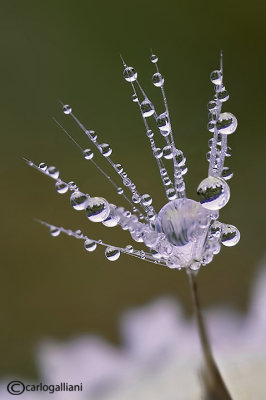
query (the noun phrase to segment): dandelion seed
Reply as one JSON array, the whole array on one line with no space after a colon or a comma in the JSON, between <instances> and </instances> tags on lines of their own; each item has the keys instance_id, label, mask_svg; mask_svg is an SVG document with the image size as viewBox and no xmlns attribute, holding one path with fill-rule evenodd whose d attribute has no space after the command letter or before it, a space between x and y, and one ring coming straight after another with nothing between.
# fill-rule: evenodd
<instances>
[{"instance_id":1,"label":"dandelion seed","mask_svg":"<svg viewBox=\"0 0 266 400\"><path fill-rule=\"evenodd\" d=\"M222 105L230 98L224 86L222 59L221 55L220 69L212 72L210 78L215 90L214 98L208 103L209 119L207 129L213 134L208 143L209 149L207 156L209 166L208 175L197 187L199 202L186 197L184 176L187 172L186 159L182 151L176 147L164 86L165 80L158 67L158 57L152 53L151 61L155 68L152 78L152 84L161 91L164 107L163 112L159 114L138 80L138 72L132 67L127 65L123 59L123 78L130 84L132 91L132 101L138 105L152 153L157 165L167 203L156 213L150 194L141 194L133 181L117 160L113 162L113 151L109 144L101 142L94 130L86 128L75 115L70 105L62 104L63 113L74 120L88 138L93 149L83 148L77 142L59 122L54 120L81 152L82 156L98 170L114 188L117 194L123 197L130 206L130 211L118 205L110 204L106 199L82 193L73 181L67 182L62 180L56 167L47 165L43 162L37 165L26 159L28 164L54 180L57 192L63 194L70 192L70 203L75 210L83 210L90 221L99 222L108 227L120 226L123 230L127 230L135 242L143 242L147 247L147 252L136 250L130 244L124 248L108 244L89 238L80 231L73 231L43 222L50 230L52 237L64 233L83 241L85 249L89 252L94 251L98 245L106 247L105 257L112 262L118 259L122 253L174 269L186 268L196 272L202 265L210 263L215 255L220 252L221 245L230 246L236 245L241 237L237 227L219 222L219 210L227 204L230 198L230 190L227 182L233 175L232 171L224 164L226 157L231 157L232 151L227 145L227 138L237 129L237 119L231 112L222 112ZM110 164L117 176L118 182L114 181L94 159L95 149ZM156 143L159 134L165 142L163 148L158 147ZM158 131L151 131L150 122L152 118ZM173 168L163 163L171 163Z\"/></svg>"}]
</instances>

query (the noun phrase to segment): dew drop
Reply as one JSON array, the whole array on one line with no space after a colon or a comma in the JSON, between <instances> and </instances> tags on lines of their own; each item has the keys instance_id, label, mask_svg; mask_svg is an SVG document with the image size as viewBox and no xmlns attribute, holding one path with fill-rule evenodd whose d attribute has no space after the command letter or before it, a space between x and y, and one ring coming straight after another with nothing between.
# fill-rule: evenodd
<instances>
[{"instance_id":1,"label":"dew drop","mask_svg":"<svg viewBox=\"0 0 266 400\"><path fill-rule=\"evenodd\" d=\"M165 146L163 149L163 157L166 159L171 159L173 158L172 147L168 145L169 146Z\"/></svg>"},{"instance_id":2,"label":"dew drop","mask_svg":"<svg viewBox=\"0 0 266 400\"><path fill-rule=\"evenodd\" d=\"M105 253L106 258L110 261L116 261L120 256L120 250L114 247L110 247L112 246L106 248Z\"/></svg>"},{"instance_id":3,"label":"dew drop","mask_svg":"<svg viewBox=\"0 0 266 400\"><path fill-rule=\"evenodd\" d=\"M156 122L159 129L160 129L161 133L163 136L167 136L169 134L170 128L169 119L167 113L162 113L164 114L160 114L156 119Z\"/></svg>"},{"instance_id":4,"label":"dew drop","mask_svg":"<svg viewBox=\"0 0 266 400\"><path fill-rule=\"evenodd\" d=\"M216 122L214 121L210 121L209 123L208 121L207 128L209 132L214 132L216 124Z\"/></svg>"},{"instance_id":5,"label":"dew drop","mask_svg":"<svg viewBox=\"0 0 266 400\"><path fill-rule=\"evenodd\" d=\"M69 190L73 191L78 190L78 188L75 182L73 181L72 181L68 182L68 184Z\"/></svg>"},{"instance_id":6,"label":"dew drop","mask_svg":"<svg viewBox=\"0 0 266 400\"><path fill-rule=\"evenodd\" d=\"M90 239L86 239L84 243L84 247L86 251L91 252L93 252L95 249L96 251L97 245L94 241Z\"/></svg>"},{"instance_id":7,"label":"dew drop","mask_svg":"<svg viewBox=\"0 0 266 400\"><path fill-rule=\"evenodd\" d=\"M65 182L61 181L57 181L55 185L56 191L61 194L63 194L67 192L68 190L68 186Z\"/></svg>"},{"instance_id":8,"label":"dew drop","mask_svg":"<svg viewBox=\"0 0 266 400\"><path fill-rule=\"evenodd\" d=\"M70 199L70 203L75 210L84 210L87 206L89 198L86 194L83 193L78 191L75 191L71 194Z\"/></svg>"},{"instance_id":9,"label":"dew drop","mask_svg":"<svg viewBox=\"0 0 266 400\"><path fill-rule=\"evenodd\" d=\"M86 133L90 140L92 140L94 143L97 139L97 135L95 131L93 130L86 130Z\"/></svg>"},{"instance_id":10,"label":"dew drop","mask_svg":"<svg viewBox=\"0 0 266 400\"><path fill-rule=\"evenodd\" d=\"M63 109L64 114L69 115L67 114L71 114L72 110L71 106L69 105L65 105L64 104Z\"/></svg>"},{"instance_id":11,"label":"dew drop","mask_svg":"<svg viewBox=\"0 0 266 400\"><path fill-rule=\"evenodd\" d=\"M95 197L93 198L89 198L88 202L87 203L86 213L89 220L93 222L103 222L108 216L110 211L110 207L108 201L103 198L99 197Z\"/></svg>"},{"instance_id":12,"label":"dew drop","mask_svg":"<svg viewBox=\"0 0 266 400\"><path fill-rule=\"evenodd\" d=\"M162 149L160 148L155 148L153 151L153 153L156 159L160 159L162 157L163 153Z\"/></svg>"},{"instance_id":13,"label":"dew drop","mask_svg":"<svg viewBox=\"0 0 266 400\"><path fill-rule=\"evenodd\" d=\"M239 242L240 238L240 233L238 229L234 226L233 225L229 225L223 224L222 231L222 235L221 240L223 245L230 247L235 245Z\"/></svg>"},{"instance_id":14,"label":"dew drop","mask_svg":"<svg viewBox=\"0 0 266 400\"><path fill-rule=\"evenodd\" d=\"M233 176L233 173L229 167L224 167L222 171L222 178L226 180L230 180Z\"/></svg>"},{"instance_id":15,"label":"dew drop","mask_svg":"<svg viewBox=\"0 0 266 400\"><path fill-rule=\"evenodd\" d=\"M154 132L153 134L152 130L148 129L146 132L146 134L148 138L152 138L154 136Z\"/></svg>"},{"instance_id":16,"label":"dew drop","mask_svg":"<svg viewBox=\"0 0 266 400\"><path fill-rule=\"evenodd\" d=\"M220 133L229 135L230 134L234 133L237 128L237 120L235 116L232 113L226 112L221 114L217 122L217 129L218 129Z\"/></svg>"},{"instance_id":17,"label":"dew drop","mask_svg":"<svg viewBox=\"0 0 266 400\"><path fill-rule=\"evenodd\" d=\"M92 151L93 150L87 149L86 148L83 152L83 155L86 160L91 160L93 158L94 154Z\"/></svg>"},{"instance_id":18,"label":"dew drop","mask_svg":"<svg viewBox=\"0 0 266 400\"><path fill-rule=\"evenodd\" d=\"M150 58L151 62L153 63L157 63L158 61L158 57L154 54L152 54Z\"/></svg>"},{"instance_id":19,"label":"dew drop","mask_svg":"<svg viewBox=\"0 0 266 400\"><path fill-rule=\"evenodd\" d=\"M203 207L209 210L218 210L225 206L229 200L230 196L230 190L228 185L225 180L219 177L209 176L203 180L200 184L197 189L197 194L199 195L200 201Z\"/></svg>"},{"instance_id":20,"label":"dew drop","mask_svg":"<svg viewBox=\"0 0 266 400\"><path fill-rule=\"evenodd\" d=\"M140 197L137 193L135 193L132 195L132 199L133 203L137 204L140 203L141 198Z\"/></svg>"},{"instance_id":21,"label":"dew drop","mask_svg":"<svg viewBox=\"0 0 266 400\"><path fill-rule=\"evenodd\" d=\"M211 82L216 85L221 85L222 81L222 74L220 70L216 70L212 72L211 71L210 78Z\"/></svg>"},{"instance_id":22,"label":"dew drop","mask_svg":"<svg viewBox=\"0 0 266 400\"><path fill-rule=\"evenodd\" d=\"M47 167L47 165L46 164L42 162L43 163L40 163L38 167L39 167L39 169L43 170L41 171L46 171Z\"/></svg>"},{"instance_id":23,"label":"dew drop","mask_svg":"<svg viewBox=\"0 0 266 400\"><path fill-rule=\"evenodd\" d=\"M155 112L153 104L147 99L146 99L141 102L140 106L143 117L146 118L152 116L154 113Z\"/></svg>"},{"instance_id":24,"label":"dew drop","mask_svg":"<svg viewBox=\"0 0 266 400\"><path fill-rule=\"evenodd\" d=\"M59 228L51 226L50 229L50 235L54 237L56 237L60 235L61 231Z\"/></svg>"},{"instance_id":25,"label":"dew drop","mask_svg":"<svg viewBox=\"0 0 266 400\"><path fill-rule=\"evenodd\" d=\"M135 92L132 96L132 101L134 102L138 102L138 98L136 93Z\"/></svg>"},{"instance_id":26,"label":"dew drop","mask_svg":"<svg viewBox=\"0 0 266 400\"><path fill-rule=\"evenodd\" d=\"M104 157L109 157L111 155L112 151L112 150L109 144L105 143L101 144L99 146L101 152Z\"/></svg>"},{"instance_id":27,"label":"dew drop","mask_svg":"<svg viewBox=\"0 0 266 400\"><path fill-rule=\"evenodd\" d=\"M219 101L220 100L222 102L224 102L228 100L229 99L229 95L227 91L226 91L224 87L221 91L219 91L217 95Z\"/></svg>"},{"instance_id":28,"label":"dew drop","mask_svg":"<svg viewBox=\"0 0 266 400\"><path fill-rule=\"evenodd\" d=\"M207 109L210 111L216 109L217 106L216 101L212 100L210 101L209 101L207 105Z\"/></svg>"},{"instance_id":29,"label":"dew drop","mask_svg":"<svg viewBox=\"0 0 266 400\"><path fill-rule=\"evenodd\" d=\"M126 178L123 179L123 184L127 187L131 185L131 180L130 179L126 177Z\"/></svg>"},{"instance_id":30,"label":"dew drop","mask_svg":"<svg viewBox=\"0 0 266 400\"><path fill-rule=\"evenodd\" d=\"M226 150L225 156L227 157L231 157L232 155L232 151L231 147L228 146Z\"/></svg>"},{"instance_id":31,"label":"dew drop","mask_svg":"<svg viewBox=\"0 0 266 400\"><path fill-rule=\"evenodd\" d=\"M127 245L125 248L126 252L131 253L133 253L133 249L134 250L132 246L131 245Z\"/></svg>"},{"instance_id":32,"label":"dew drop","mask_svg":"<svg viewBox=\"0 0 266 400\"><path fill-rule=\"evenodd\" d=\"M51 167L48 167L46 171L52 178L57 179L59 176L59 172L57 168L53 166L49 166Z\"/></svg>"},{"instance_id":33,"label":"dew drop","mask_svg":"<svg viewBox=\"0 0 266 400\"><path fill-rule=\"evenodd\" d=\"M116 163L115 168L118 173L122 173L123 169L121 164L117 164Z\"/></svg>"},{"instance_id":34,"label":"dew drop","mask_svg":"<svg viewBox=\"0 0 266 400\"><path fill-rule=\"evenodd\" d=\"M122 195L124 192L123 188L119 187L117 189L117 193L120 195Z\"/></svg>"},{"instance_id":35,"label":"dew drop","mask_svg":"<svg viewBox=\"0 0 266 400\"><path fill-rule=\"evenodd\" d=\"M164 80L163 76L159 73L158 72L154 74L153 73L152 79L152 83L155 85L153 86L159 87L163 86L164 82Z\"/></svg>"},{"instance_id":36,"label":"dew drop","mask_svg":"<svg viewBox=\"0 0 266 400\"><path fill-rule=\"evenodd\" d=\"M141 204L144 206L148 206L152 204L152 199L150 195L149 194L145 194L141 196Z\"/></svg>"},{"instance_id":37,"label":"dew drop","mask_svg":"<svg viewBox=\"0 0 266 400\"><path fill-rule=\"evenodd\" d=\"M137 73L133 67L126 67L123 72L124 79L128 82L132 82L136 80L137 78Z\"/></svg>"},{"instance_id":38,"label":"dew drop","mask_svg":"<svg viewBox=\"0 0 266 400\"><path fill-rule=\"evenodd\" d=\"M166 190L166 194L168 199L171 200L172 200L176 199L177 195L176 194L176 190L175 192L174 188L170 188Z\"/></svg>"}]
</instances>

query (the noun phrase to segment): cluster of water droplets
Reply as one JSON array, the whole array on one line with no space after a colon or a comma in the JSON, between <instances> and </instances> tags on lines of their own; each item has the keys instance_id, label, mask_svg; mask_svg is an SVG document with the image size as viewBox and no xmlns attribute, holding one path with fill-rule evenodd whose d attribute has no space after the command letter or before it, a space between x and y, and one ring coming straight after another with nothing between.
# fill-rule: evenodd
<instances>
[{"instance_id":1,"label":"cluster of water droplets","mask_svg":"<svg viewBox=\"0 0 266 400\"><path fill-rule=\"evenodd\" d=\"M110 228L118 226L129 234L136 243L142 243L147 247L147 251L134 249L130 244L124 248L104 243L102 241L89 238L79 230L74 231L39 221L50 229L51 236L56 237L63 233L83 241L86 252L93 252L100 245L105 247L105 256L110 261L116 261L122 253L174 269L189 268L194 271L211 262L214 256L220 252L221 245L234 246L240 240L240 234L236 227L218 222L219 210L226 205L230 197L230 190L226 181L232 177L232 173L228 167L224 167L224 160L232 154L231 148L227 146L227 136L236 131L237 121L233 114L221 111L223 103L228 100L229 96L223 84L223 70L221 61L220 70L216 70L211 73L211 80L215 88L214 99L208 103L209 117L208 130L214 134L208 143L210 150L207 154L209 165L208 177L201 182L197 190L199 202L186 198L184 176L187 172L186 159L182 151L175 146L168 106L164 89L165 80L158 68L158 57L152 53L150 58L156 69L152 77L152 84L161 91L163 102L163 111L158 113L139 82L137 71L122 60L124 69L123 74L124 78L131 86L133 91L132 98L133 102L138 104L152 152L157 164L161 180L166 194L167 202L157 214L154 208L151 196L147 193L141 194L120 163L112 161L113 152L110 144L99 141L99 135L93 130L86 128L75 115L70 105L62 104L64 114L72 117L87 137L90 143L109 164L120 180L120 185L95 161L94 152L91 148L82 148L58 121L55 122L75 144L81 152L84 159L94 165L115 189L116 193L124 198L130 206L130 210L110 203L104 198L83 193L74 181L64 182L59 176L59 170L53 166L48 166L44 163L36 164L26 159L28 164L54 180L56 191L60 194L69 193L70 205L77 211L83 211L89 221L102 224ZM158 147L156 141L159 136L165 141L164 147ZM152 131L149 120L150 117L154 118L156 129ZM170 174L166 164L169 160L172 164Z\"/></svg>"}]
</instances>

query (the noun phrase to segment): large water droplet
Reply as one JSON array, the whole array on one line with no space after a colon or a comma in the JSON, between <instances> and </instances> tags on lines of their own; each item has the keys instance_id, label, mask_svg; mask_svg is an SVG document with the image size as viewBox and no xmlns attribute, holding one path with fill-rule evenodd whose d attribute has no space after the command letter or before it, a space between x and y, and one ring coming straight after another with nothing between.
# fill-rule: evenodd
<instances>
[{"instance_id":1,"label":"large water droplet","mask_svg":"<svg viewBox=\"0 0 266 400\"><path fill-rule=\"evenodd\" d=\"M240 233L238 229L234 226L233 225L229 225L223 224L222 229L222 235L221 240L223 245L230 247L235 245L239 242L240 238Z\"/></svg>"},{"instance_id":2,"label":"large water droplet","mask_svg":"<svg viewBox=\"0 0 266 400\"><path fill-rule=\"evenodd\" d=\"M203 207L209 210L218 210L225 206L229 200L230 196L230 190L228 185L225 180L219 177L209 176L200 183L197 190L197 194L199 195L200 201Z\"/></svg>"},{"instance_id":3,"label":"large water droplet","mask_svg":"<svg viewBox=\"0 0 266 400\"><path fill-rule=\"evenodd\" d=\"M146 99L141 102L140 106L143 117L147 118L148 117L152 116L154 113L155 112L153 104L147 99Z\"/></svg>"},{"instance_id":4,"label":"large water droplet","mask_svg":"<svg viewBox=\"0 0 266 400\"><path fill-rule=\"evenodd\" d=\"M104 157L109 157L111 155L112 151L112 150L109 144L105 143L101 144L99 146L101 152Z\"/></svg>"},{"instance_id":5,"label":"large water droplet","mask_svg":"<svg viewBox=\"0 0 266 400\"><path fill-rule=\"evenodd\" d=\"M154 86L159 87L163 86L164 82L164 80L163 76L159 73L158 72L154 74L153 73L152 79L152 83L153 81Z\"/></svg>"},{"instance_id":6,"label":"large water droplet","mask_svg":"<svg viewBox=\"0 0 266 400\"><path fill-rule=\"evenodd\" d=\"M92 252L96 249L97 245L94 241L90 239L86 239L84 243L84 247L86 251L91 252Z\"/></svg>"},{"instance_id":7,"label":"large water droplet","mask_svg":"<svg viewBox=\"0 0 266 400\"><path fill-rule=\"evenodd\" d=\"M220 133L229 135L230 134L234 133L237 128L237 120L235 116L231 113L227 112L225 112L221 114L217 122L217 129L218 129Z\"/></svg>"},{"instance_id":8,"label":"large water droplet","mask_svg":"<svg viewBox=\"0 0 266 400\"><path fill-rule=\"evenodd\" d=\"M114 247L110 247L112 246L106 248L105 253L106 258L110 261L116 261L120 256L120 250Z\"/></svg>"},{"instance_id":9,"label":"large water droplet","mask_svg":"<svg viewBox=\"0 0 266 400\"><path fill-rule=\"evenodd\" d=\"M168 113L162 113L164 114L160 114L156 119L156 122L159 129L160 129L161 133L163 136L167 136L169 133L170 129L169 118L167 114Z\"/></svg>"},{"instance_id":10,"label":"large water droplet","mask_svg":"<svg viewBox=\"0 0 266 400\"><path fill-rule=\"evenodd\" d=\"M89 198L87 205L86 212L88 219L93 222L103 222L108 216L110 211L110 207L108 201L103 198L99 197L95 197L93 198Z\"/></svg>"},{"instance_id":11,"label":"large water droplet","mask_svg":"<svg viewBox=\"0 0 266 400\"><path fill-rule=\"evenodd\" d=\"M59 176L59 172L57 168L53 166L49 166L51 167L48 167L46 171L52 178L57 179Z\"/></svg>"},{"instance_id":12,"label":"large water droplet","mask_svg":"<svg viewBox=\"0 0 266 400\"><path fill-rule=\"evenodd\" d=\"M173 158L172 147L169 145L168 145L164 147L163 150L163 157L166 159L171 159Z\"/></svg>"},{"instance_id":13,"label":"large water droplet","mask_svg":"<svg viewBox=\"0 0 266 400\"><path fill-rule=\"evenodd\" d=\"M70 202L72 206L75 210L84 210L87 206L89 198L87 195L81 192L77 191L76 191L72 193L70 197Z\"/></svg>"},{"instance_id":14,"label":"large water droplet","mask_svg":"<svg viewBox=\"0 0 266 400\"><path fill-rule=\"evenodd\" d=\"M123 75L126 81L131 82L135 81L137 78L137 73L133 67L126 67L123 72Z\"/></svg>"},{"instance_id":15,"label":"large water droplet","mask_svg":"<svg viewBox=\"0 0 266 400\"><path fill-rule=\"evenodd\" d=\"M216 85L221 85L222 81L222 74L220 70L216 70L212 72L211 71L210 78L211 82Z\"/></svg>"},{"instance_id":16,"label":"large water droplet","mask_svg":"<svg viewBox=\"0 0 266 400\"><path fill-rule=\"evenodd\" d=\"M120 219L120 217L116 212L116 206L112 204L110 204L110 212L107 218L102 222L104 226L111 227L117 226L118 223Z\"/></svg>"}]
</instances>

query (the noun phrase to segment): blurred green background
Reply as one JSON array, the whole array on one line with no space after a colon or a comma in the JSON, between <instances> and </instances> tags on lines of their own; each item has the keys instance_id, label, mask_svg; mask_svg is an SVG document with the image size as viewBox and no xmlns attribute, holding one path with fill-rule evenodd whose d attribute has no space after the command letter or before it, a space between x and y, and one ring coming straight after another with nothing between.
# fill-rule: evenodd
<instances>
[{"instance_id":1,"label":"blurred green background","mask_svg":"<svg viewBox=\"0 0 266 400\"><path fill-rule=\"evenodd\" d=\"M208 74L218 67L220 48L224 51L225 83L231 97L223 110L233 112L239 120L239 129L228 139L234 154L227 164L236 173L231 182L231 201L221 213L221 220L236 225L243 235L236 248L225 248L200 274L200 291L204 307L224 304L245 314L248 309L250 291L257 267L265 248L265 80L266 61L265 52L265 2L215 1L114 2L76 1L1 1L0 41L1 163L2 206L0 304L1 327L0 334L0 374L36 378L34 352L37 344L44 338L64 339L83 333L97 333L115 343L119 343L118 316L127 309L143 304L159 296L171 295L181 301L187 314L192 313L186 274L123 256L115 263L107 262L102 248L91 254L85 253L81 242L64 236L51 238L46 229L33 221L37 218L75 229L82 228L90 237L103 239L113 244L127 245L133 242L128 233L118 228L109 229L86 221L84 214L74 211L69 204L68 197L57 195L51 181L28 167L20 157L25 156L37 162L44 161L59 168L63 179L76 181L80 188L93 195L100 195L117 204L122 201L104 179L80 155L78 151L51 120L54 115L87 148L86 142L71 120L62 114L57 98L69 103L87 127L96 130L103 141L112 144L114 161L121 162L142 193L151 193L157 211L165 202L156 164L151 155L137 107L132 103L130 85L124 81L119 53L138 71L140 80L155 104L161 106L159 91L151 85L153 67L149 60L151 46L159 58L159 65L166 80L166 89L177 145L186 153L189 171L186 177L188 197L195 198L197 185L207 175L207 142L210 136L206 128L207 117L206 104L214 93Z\"/></svg>"}]
</instances>

